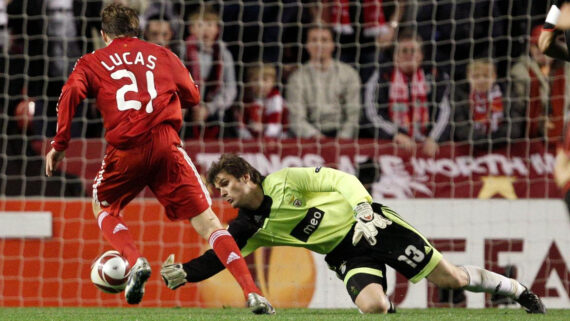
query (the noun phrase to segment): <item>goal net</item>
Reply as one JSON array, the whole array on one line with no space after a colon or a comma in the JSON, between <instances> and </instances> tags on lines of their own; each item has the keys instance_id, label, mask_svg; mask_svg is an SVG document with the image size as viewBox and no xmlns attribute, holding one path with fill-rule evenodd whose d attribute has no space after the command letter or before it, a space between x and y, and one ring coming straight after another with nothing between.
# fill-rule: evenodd
<instances>
[{"instance_id":1,"label":"goal net","mask_svg":"<svg viewBox=\"0 0 570 321\"><path fill-rule=\"evenodd\" d=\"M477 265L516 278L545 299L547 307L570 308L570 244L568 215L552 175L556 145L561 139L570 93L570 66L543 56L536 49L537 36L551 3L534 1L363 1L341 0L315 1L240 1L124 0L140 14L141 36L176 52L200 85L205 115L192 110L186 113L181 133L185 149L202 175L222 153L239 153L264 175L285 167L330 166L358 176L376 201L390 206L413 224L453 263ZM103 238L91 210L92 185L106 151L103 123L93 98L81 103L73 120L72 139L61 166L53 177L44 176L44 159L56 130L58 96L77 58L104 45L99 34L101 8L110 1L70 1L0 1L0 251L0 306L125 306L124 296L101 293L89 280L91 263L111 246ZM244 306L240 287L226 271L206 281L170 291L159 277L160 265L170 253L187 262L209 248L186 222L169 222L162 207L146 189L123 210L124 219L141 252L149 259L153 270L142 305L164 307L201 307ZM354 307L344 285L327 267L322 256L299 248L261 248L245 259L258 285L276 307ZM515 306L512 300L495 296L440 290L422 281L416 286L389 268L386 276L390 298L400 307L458 307ZM212 46L204 49L191 29L210 20L218 31ZM335 73L326 74L309 66L326 53L328 29L332 36L332 56ZM225 225L237 214L212 189L213 208ZM417 60L420 67L408 76L395 71ZM314 26L326 28L315 40L307 36ZM395 138L399 132L408 134L408 146ZM414 102L420 105L414 112L405 108ZM412 36L398 40L406 32Z\"/></svg>"}]
</instances>

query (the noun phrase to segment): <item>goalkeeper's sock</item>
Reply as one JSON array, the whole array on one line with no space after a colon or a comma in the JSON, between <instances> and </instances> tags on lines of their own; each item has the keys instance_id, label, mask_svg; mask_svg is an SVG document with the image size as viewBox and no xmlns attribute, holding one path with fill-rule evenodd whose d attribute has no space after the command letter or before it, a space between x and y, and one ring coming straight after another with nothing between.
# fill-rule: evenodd
<instances>
[{"instance_id":1,"label":"goalkeeper's sock","mask_svg":"<svg viewBox=\"0 0 570 321\"><path fill-rule=\"evenodd\" d=\"M502 295L517 299L525 289L525 287L517 281L499 274L474 266L462 266L469 276L469 285L465 287L465 289L473 292L483 292Z\"/></svg>"},{"instance_id":2,"label":"goalkeeper's sock","mask_svg":"<svg viewBox=\"0 0 570 321\"><path fill-rule=\"evenodd\" d=\"M224 229L220 229L213 232L208 239L210 245L223 265L229 270L241 287L246 298L248 294L253 292L261 295L261 293L257 286L256 286L244 260L238 247L230 233Z\"/></svg>"},{"instance_id":3,"label":"goalkeeper's sock","mask_svg":"<svg viewBox=\"0 0 570 321\"><path fill-rule=\"evenodd\" d=\"M126 225L118 216L114 216L104 210L98 214L98 224L106 240L128 261L130 266L134 266L137 260L141 256L137 249Z\"/></svg>"}]
</instances>

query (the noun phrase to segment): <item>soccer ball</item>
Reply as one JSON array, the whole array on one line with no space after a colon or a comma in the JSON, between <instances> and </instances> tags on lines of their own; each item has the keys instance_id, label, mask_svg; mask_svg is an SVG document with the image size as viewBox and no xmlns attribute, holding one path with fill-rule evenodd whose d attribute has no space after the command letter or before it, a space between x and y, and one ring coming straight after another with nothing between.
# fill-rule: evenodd
<instances>
[{"instance_id":1,"label":"soccer ball","mask_svg":"<svg viewBox=\"0 0 570 321\"><path fill-rule=\"evenodd\" d=\"M91 270L91 280L93 284L103 291L109 293L119 293L125 289L130 270L129 262L121 256L119 252L114 250L110 250L101 255L92 265Z\"/></svg>"}]
</instances>

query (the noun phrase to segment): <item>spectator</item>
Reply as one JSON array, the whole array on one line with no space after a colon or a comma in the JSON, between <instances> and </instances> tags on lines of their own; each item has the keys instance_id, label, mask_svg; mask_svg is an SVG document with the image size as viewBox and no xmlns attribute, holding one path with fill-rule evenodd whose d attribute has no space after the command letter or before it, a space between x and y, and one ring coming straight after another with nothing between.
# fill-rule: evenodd
<instances>
[{"instance_id":1,"label":"spectator","mask_svg":"<svg viewBox=\"0 0 570 321\"><path fill-rule=\"evenodd\" d=\"M530 44L530 55L521 56L510 72L513 82L513 96L521 115L527 120L526 127L526 134L530 138L547 137L549 142L557 142L562 135L564 110L567 103L566 98L566 87L567 73L564 61L554 59L542 53L538 46L538 39L543 26L537 26L532 29Z\"/></svg>"},{"instance_id":2,"label":"spectator","mask_svg":"<svg viewBox=\"0 0 570 321\"><path fill-rule=\"evenodd\" d=\"M49 77L61 77L62 86L64 80L71 71L75 62L81 55L81 49L79 46L79 34L78 34L73 13L73 0L61 0L59 1L47 1L46 8L47 18L48 54L50 59L49 72ZM58 96L61 86L54 88L56 98Z\"/></svg>"},{"instance_id":3,"label":"spectator","mask_svg":"<svg viewBox=\"0 0 570 321\"><path fill-rule=\"evenodd\" d=\"M218 24L220 20L218 13L210 6L206 6L195 11L189 16L190 34L187 40L186 53L186 66L194 78L195 82L199 85L202 102L186 114L185 121L191 121L190 133L186 132L185 137L215 138L220 135L221 124L226 110L231 107L237 95L237 89L233 58L223 42L219 38L219 28Z\"/></svg>"},{"instance_id":4,"label":"spectator","mask_svg":"<svg viewBox=\"0 0 570 321\"><path fill-rule=\"evenodd\" d=\"M462 91L456 88L454 102L455 107L454 116L454 124L455 126L454 137L456 141L468 141L473 143L475 147L487 147L489 140L493 146L499 146L505 144L509 138L515 138L519 136L518 126L509 126L508 113L508 109L505 103L502 91L498 84L496 83L497 75L495 67L491 60L487 58L482 58L471 61L467 68L467 75L469 86L468 91Z\"/></svg>"},{"instance_id":5,"label":"spectator","mask_svg":"<svg viewBox=\"0 0 570 321\"><path fill-rule=\"evenodd\" d=\"M379 139L391 139L399 146L410 152L415 151L417 142L423 142L423 152L426 156L433 157L438 151L439 147L438 142L447 139L447 130L450 113L448 79L447 74L440 75L436 69L429 71L422 69L423 56L420 36L410 31L403 31L399 35L393 54L393 65L385 69L381 68L374 72L365 86L363 125L361 129L361 136Z\"/></svg>"},{"instance_id":6,"label":"spectator","mask_svg":"<svg viewBox=\"0 0 570 321\"><path fill-rule=\"evenodd\" d=\"M181 58L184 58L184 41L183 41L185 29L184 28L184 20L181 16L182 5L182 1L178 0L150 0L148 6L142 16L142 24L146 30L150 22L154 20L154 32L156 32L157 28L156 24L159 23L163 34L167 28L172 34L170 39L168 42L168 48ZM167 27L165 22L169 23Z\"/></svg>"},{"instance_id":7,"label":"spectator","mask_svg":"<svg viewBox=\"0 0 570 321\"><path fill-rule=\"evenodd\" d=\"M309 54L309 60L290 76L286 94L289 110L289 119L290 129L293 135L305 138L322 137L354 138L356 135L360 110L360 80L358 74L352 67L333 58L333 53L335 48L332 30L321 26L309 26L307 33L306 48Z\"/></svg>"},{"instance_id":8,"label":"spectator","mask_svg":"<svg viewBox=\"0 0 570 321\"><path fill-rule=\"evenodd\" d=\"M243 109L239 111L239 115L236 118L240 120L239 137L247 139L255 137L264 137L281 138L285 135L284 126L286 129L286 112L284 100L276 84L277 74L275 67L268 64L263 64L260 66L250 67L247 71L247 78L246 89L243 101Z\"/></svg>"},{"instance_id":9,"label":"spectator","mask_svg":"<svg viewBox=\"0 0 570 321\"><path fill-rule=\"evenodd\" d=\"M317 18L329 23L339 35L339 40L341 47L340 60L350 64L358 63L358 67L363 82L367 81L374 69L373 65L377 60L377 49L380 49L380 55L385 54L385 50L392 46L397 30L406 10L406 0L394 0L390 1L372 0L357 1L353 0L324 0L323 5L322 16Z\"/></svg>"},{"instance_id":10,"label":"spectator","mask_svg":"<svg viewBox=\"0 0 570 321\"><path fill-rule=\"evenodd\" d=\"M173 41L175 34L171 24L168 19L163 19L158 15L154 15L147 18L146 25L144 31L144 39L150 42L169 49L178 56L181 57L181 53L180 50Z\"/></svg>"}]
</instances>

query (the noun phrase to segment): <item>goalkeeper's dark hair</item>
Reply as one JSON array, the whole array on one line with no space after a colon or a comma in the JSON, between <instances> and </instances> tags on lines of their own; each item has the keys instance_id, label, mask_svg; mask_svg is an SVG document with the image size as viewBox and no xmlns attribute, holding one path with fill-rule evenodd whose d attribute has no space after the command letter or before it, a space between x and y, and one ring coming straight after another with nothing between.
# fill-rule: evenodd
<instances>
[{"instance_id":1,"label":"goalkeeper's dark hair","mask_svg":"<svg viewBox=\"0 0 570 321\"><path fill-rule=\"evenodd\" d=\"M119 4L110 4L103 9L101 13L102 24L101 29L108 35L112 37L122 36L131 37L137 37L140 31L139 26L139 20L137 12L133 9Z\"/></svg>"},{"instance_id":2,"label":"goalkeeper's dark hair","mask_svg":"<svg viewBox=\"0 0 570 321\"><path fill-rule=\"evenodd\" d=\"M237 178L238 179L242 177L247 174L249 174L251 181L256 184L261 184L262 176L259 171L250 164L245 160L239 156L234 154L224 154L220 156L219 161L213 163L207 173L207 182L213 185L216 177L219 173L223 171Z\"/></svg>"}]
</instances>

